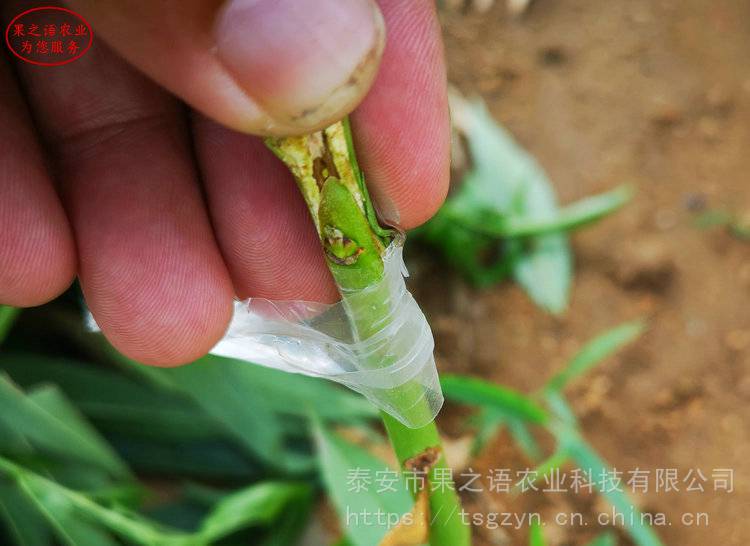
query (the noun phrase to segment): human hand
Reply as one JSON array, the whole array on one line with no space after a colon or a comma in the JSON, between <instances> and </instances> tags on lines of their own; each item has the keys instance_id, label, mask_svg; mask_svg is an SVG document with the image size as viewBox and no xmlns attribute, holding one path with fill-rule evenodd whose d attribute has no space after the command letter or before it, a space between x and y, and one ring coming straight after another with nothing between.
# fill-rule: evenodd
<instances>
[{"instance_id":1,"label":"human hand","mask_svg":"<svg viewBox=\"0 0 750 546\"><path fill-rule=\"evenodd\" d=\"M291 177L255 135L304 133L323 127L360 105L351 117L361 164L384 219L408 229L423 222L437 210L447 192L449 127L440 31L431 1L377 0L389 35L376 80L365 100L359 105L375 75L384 32L377 8L368 0L72 0L67 4L93 23L94 47L79 60L54 69L17 63L17 79L8 62L0 67L0 303L18 306L40 305L63 292L77 274L87 302L104 335L123 353L144 363L175 366L206 354L226 330L234 296L335 301L336 292L321 253L315 230ZM6 21L31 6L22 0L2 3Z\"/></svg>"}]
</instances>

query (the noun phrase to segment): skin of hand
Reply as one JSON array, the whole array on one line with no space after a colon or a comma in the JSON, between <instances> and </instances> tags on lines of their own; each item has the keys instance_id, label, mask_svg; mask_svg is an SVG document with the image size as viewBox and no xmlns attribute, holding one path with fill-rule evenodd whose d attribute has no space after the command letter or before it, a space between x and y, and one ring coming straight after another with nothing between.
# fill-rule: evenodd
<instances>
[{"instance_id":1,"label":"skin of hand","mask_svg":"<svg viewBox=\"0 0 750 546\"><path fill-rule=\"evenodd\" d=\"M7 56L0 63L0 303L20 307L40 305L63 293L77 275L89 307L105 335L120 352L143 363L165 366L184 364L206 353L222 336L230 320L233 297L335 301L337 295L303 201L287 169L265 148L260 135L306 134L350 113L360 160L382 219L406 229L419 225L435 213L447 193L450 130L442 47L434 0L71 0L65 5L84 16L94 27L94 47L77 61L55 68L33 66ZM0 1L4 23L31 6L28 1Z\"/></svg>"}]
</instances>

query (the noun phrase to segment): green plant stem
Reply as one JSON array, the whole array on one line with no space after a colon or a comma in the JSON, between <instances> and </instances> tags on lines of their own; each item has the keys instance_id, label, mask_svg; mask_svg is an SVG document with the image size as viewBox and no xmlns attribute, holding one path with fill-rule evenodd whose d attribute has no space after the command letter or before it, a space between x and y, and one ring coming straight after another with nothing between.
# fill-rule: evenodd
<instances>
[{"instance_id":1,"label":"green plant stem","mask_svg":"<svg viewBox=\"0 0 750 546\"><path fill-rule=\"evenodd\" d=\"M290 169L308 206L322 243L328 265L340 292L356 334L363 339L384 327L389 315L387 287L369 292L364 299L351 300L356 291L376 285L384 276L384 255L392 233L378 224L363 177L357 163L348 122L344 120L316 133L299 137L267 139L267 145ZM441 449L441 441L434 421L418 429L409 428L389 414L382 413L383 422L402 468L406 468L410 460L437 448L440 455L430 471L432 478L438 473L444 485L447 465ZM459 497L452 487L439 487L430 492L430 546L466 546L470 544L470 529L463 522ZM411 382L396 389L389 395L416 401L411 410L415 422L430 410L418 384ZM372 366L386 366L388 362L373 362Z\"/></svg>"}]
</instances>

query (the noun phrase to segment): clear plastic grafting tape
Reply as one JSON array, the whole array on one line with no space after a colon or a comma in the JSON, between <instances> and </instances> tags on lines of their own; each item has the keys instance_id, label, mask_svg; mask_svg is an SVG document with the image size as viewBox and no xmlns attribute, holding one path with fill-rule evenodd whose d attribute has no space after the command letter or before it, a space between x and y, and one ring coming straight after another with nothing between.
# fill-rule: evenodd
<instances>
[{"instance_id":1,"label":"clear plastic grafting tape","mask_svg":"<svg viewBox=\"0 0 750 546\"><path fill-rule=\"evenodd\" d=\"M361 290L344 292L341 302L332 305L297 301L277 301L255 298L235 303L234 315L226 335L212 350L213 354L241 359L275 369L328 379L340 383L365 396L377 406L409 427L416 428L426 425L434 419L443 404L443 399L433 355L434 341L428 324L420 308L406 288L403 277L408 275L402 257L403 236L388 247L384 257L384 274L381 281ZM358 324L352 317L367 317L367 322Z\"/></svg>"}]
</instances>

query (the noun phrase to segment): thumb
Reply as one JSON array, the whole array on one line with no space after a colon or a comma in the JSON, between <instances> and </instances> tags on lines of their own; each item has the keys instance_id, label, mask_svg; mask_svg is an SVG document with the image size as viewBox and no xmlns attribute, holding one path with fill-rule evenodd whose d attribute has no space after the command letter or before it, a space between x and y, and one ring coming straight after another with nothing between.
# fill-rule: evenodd
<instances>
[{"instance_id":1,"label":"thumb","mask_svg":"<svg viewBox=\"0 0 750 546\"><path fill-rule=\"evenodd\" d=\"M68 4L92 22L95 32L135 66L204 114L236 130L263 135L299 134L321 128L346 115L363 99L375 76L384 44L384 28L381 14L373 0L161 0L69 0Z\"/></svg>"}]
</instances>

